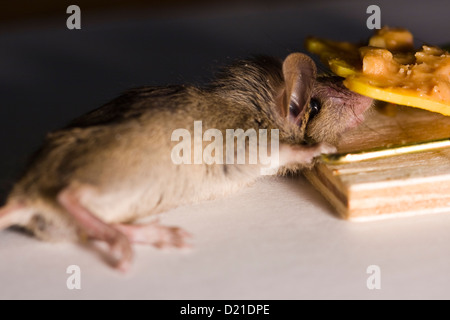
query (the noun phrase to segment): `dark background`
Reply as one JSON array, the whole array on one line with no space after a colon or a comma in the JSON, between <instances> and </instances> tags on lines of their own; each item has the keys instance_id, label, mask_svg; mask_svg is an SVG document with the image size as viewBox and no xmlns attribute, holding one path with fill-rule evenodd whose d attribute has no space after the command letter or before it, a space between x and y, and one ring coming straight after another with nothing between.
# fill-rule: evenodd
<instances>
[{"instance_id":1,"label":"dark background","mask_svg":"<svg viewBox=\"0 0 450 320\"><path fill-rule=\"evenodd\" d=\"M62 126L74 117L103 104L128 88L143 85L159 85L179 83L201 84L208 80L217 68L235 59L257 53L268 54L283 57L293 51L303 51L303 40L309 34L341 40L357 41L369 37L372 32L366 28L366 9L371 1L196 1L111 1L101 0L87 1L47 1L12 1L2 3L0 10L0 182L0 201L2 202L30 153L37 148L47 132ZM446 42L450 25L448 15L435 15L448 9L448 1L429 1L429 10L425 10L414 1L377 1L382 11L382 24L409 28L419 38L435 44ZM74 3L81 7L81 30L67 30L66 25L66 7Z\"/></svg>"}]
</instances>

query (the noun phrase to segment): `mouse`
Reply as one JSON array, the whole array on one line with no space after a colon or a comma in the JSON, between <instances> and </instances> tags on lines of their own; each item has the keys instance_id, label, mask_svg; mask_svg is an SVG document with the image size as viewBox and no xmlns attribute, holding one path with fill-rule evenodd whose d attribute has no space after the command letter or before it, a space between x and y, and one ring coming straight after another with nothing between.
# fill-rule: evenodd
<instances>
[{"instance_id":1,"label":"mouse","mask_svg":"<svg viewBox=\"0 0 450 320\"><path fill-rule=\"evenodd\" d=\"M0 211L0 230L13 226L24 228L37 238L45 241L106 242L106 253L114 267L126 272L133 262L133 243L147 244L159 248L189 248L190 233L178 227L161 225L158 218L142 224L141 220L176 207L216 198L235 192L261 178L268 163L173 163L173 148L179 141L173 139L174 131L181 128L190 132L193 144L196 121L200 121L204 132L213 129L225 135L228 129L276 130L277 162L269 167L271 174L285 175L313 165L319 155L336 152L336 145L342 133L362 123L366 112L372 105L372 99L350 91L343 86L341 77L317 73L316 63L307 55L296 51L283 59L263 55L237 61L224 68L213 80L202 86L187 85L147 86L131 89L104 105L73 120L64 127L49 133L45 138L42 145L31 157L23 173L14 185ZM233 148L232 156L237 157L238 148ZM206 148L208 141L201 141L202 148ZM185 152L186 159L195 157ZM247 151L250 147L248 141L244 146Z\"/></svg>"}]
</instances>

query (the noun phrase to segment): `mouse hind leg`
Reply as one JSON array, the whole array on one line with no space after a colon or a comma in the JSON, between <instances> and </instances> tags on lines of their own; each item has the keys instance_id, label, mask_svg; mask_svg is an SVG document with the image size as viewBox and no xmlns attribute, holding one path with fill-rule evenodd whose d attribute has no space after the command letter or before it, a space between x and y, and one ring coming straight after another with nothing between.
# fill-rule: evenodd
<instances>
[{"instance_id":1,"label":"mouse hind leg","mask_svg":"<svg viewBox=\"0 0 450 320\"><path fill-rule=\"evenodd\" d=\"M68 187L59 193L58 197L58 201L63 207L74 219L78 224L81 230L85 232L88 236L98 240L105 241L110 247L111 256L116 260L116 268L126 271L131 264L133 256L133 251L127 236L112 226L102 221L81 204L81 199L84 191L83 187L78 188Z\"/></svg>"},{"instance_id":2,"label":"mouse hind leg","mask_svg":"<svg viewBox=\"0 0 450 320\"><path fill-rule=\"evenodd\" d=\"M157 221L151 223L139 225L127 224L114 224L105 222L94 214L82 204L82 199L95 197L95 193L91 187L76 184L66 188L60 192L57 198L59 203L66 211L77 223L79 227L88 237L106 242L110 248L110 255L116 262L116 267L124 271L130 267L133 257L133 251L131 247L131 243L142 243L151 245L160 248L176 247L177 248L185 248L190 246L184 240L191 236L185 231L177 227L173 227L160 225Z\"/></svg>"}]
</instances>

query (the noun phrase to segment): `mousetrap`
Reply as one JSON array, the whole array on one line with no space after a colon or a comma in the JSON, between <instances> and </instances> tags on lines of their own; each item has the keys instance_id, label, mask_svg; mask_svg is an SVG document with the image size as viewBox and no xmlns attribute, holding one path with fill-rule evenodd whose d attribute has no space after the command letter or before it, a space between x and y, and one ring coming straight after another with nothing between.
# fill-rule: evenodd
<instances>
[{"instance_id":1,"label":"mousetrap","mask_svg":"<svg viewBox=\"0 0 450 320\"><path fill-rule=\"evenodd\" d=\"M367 116L366 121L357 128L346 133L342 138L336 155L323 155L318 164L312 169L304 170L304 175L322 194L345 220L359 221L433 213L450 212L450 117L410 107L388 105L392 114L375 112Z\"/></svg>"}]
</instances>

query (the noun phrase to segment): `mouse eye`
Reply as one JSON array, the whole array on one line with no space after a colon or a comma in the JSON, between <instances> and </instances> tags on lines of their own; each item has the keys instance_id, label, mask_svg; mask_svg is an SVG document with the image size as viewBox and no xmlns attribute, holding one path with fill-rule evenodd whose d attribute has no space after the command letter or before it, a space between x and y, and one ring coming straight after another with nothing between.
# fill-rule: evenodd
<instances>
[{"instance_id":1,"label":"mouse eye","mask_svg":"<svg viewBox=\"0 0 450 320\"><path fill-rule=\"evenodd\" d=\"M321 108L321 104L318 99L312 98L309 105L310 109L309 120L311 120L320 112Z\"/></svg>"}]
</instances>

